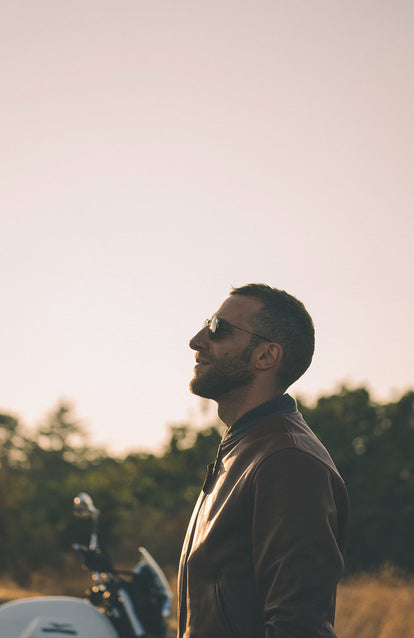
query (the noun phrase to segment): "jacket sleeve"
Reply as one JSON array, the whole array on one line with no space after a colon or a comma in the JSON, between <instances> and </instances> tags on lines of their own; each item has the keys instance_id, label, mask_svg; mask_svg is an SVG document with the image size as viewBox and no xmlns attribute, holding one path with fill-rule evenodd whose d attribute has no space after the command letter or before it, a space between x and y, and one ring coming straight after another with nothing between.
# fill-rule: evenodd
<instances>
[{"instance_id":1,"label":"jacket sleeve","mask_svg":"<svg viewBox=\"0 0 414 638\"><path fill-rule=\"evenodd\" d=\"M325 465L307 453L294 449L287 449L272 454L261 463L254 474L251 493L253 558L256 587L266 629L265 638L317 638L335 636L332 628L335 608L336 585L343 572L343 557L338 542L338 519L335 476Z\"/></svg>"}]
</instances>

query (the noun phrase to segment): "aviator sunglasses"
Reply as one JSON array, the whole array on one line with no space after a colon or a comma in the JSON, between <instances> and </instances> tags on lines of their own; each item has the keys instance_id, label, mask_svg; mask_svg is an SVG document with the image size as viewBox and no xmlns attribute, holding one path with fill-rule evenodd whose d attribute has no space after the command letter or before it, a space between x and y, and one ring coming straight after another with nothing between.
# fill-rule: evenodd
<instances>
[{"instance_id":1,"label":"aviator sunglasses","mask_svg":"<svg viewBox=\"0 0 414 638\"><path fill-rule=\"evenodd\" d=\"M213 315L211 319L206 319L203 323L202 328L208 327L210 340L213 340L219 338L224 335L226 328L228 327L239 330L252 335L269 342L273 342L268 338L248 330L239 327L232 324L227 321L220 318L216 315Z\"/></svg>"}]
</instances>

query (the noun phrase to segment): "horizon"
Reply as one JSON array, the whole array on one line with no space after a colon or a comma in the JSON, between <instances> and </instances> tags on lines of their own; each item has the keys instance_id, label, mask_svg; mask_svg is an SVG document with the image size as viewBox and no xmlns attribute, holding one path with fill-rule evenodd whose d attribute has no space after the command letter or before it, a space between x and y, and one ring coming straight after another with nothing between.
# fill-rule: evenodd
<instances>
[{"instance_id":1,"label":"horizon","mask_svg":"<svg viewBox=\"0 0 414 638\"><path fill-rule=\"evenodd\" d=\"M52 414L56 408L63 404L67 405L71 410L71 414L79 424L81 428L87 436L92 448L102 448L109 456L120 458L132 453L150 453L159 455L163 453L170 440L172 429L175 427L186 426L196 431L215 426L224 430L226 426L217 415L216 403L212 400L195 397L198 401L198 409L188 413L187 417L177 421L167 422L163 425L164 435L153 445L149 447L142 447L133 445L110 449L105 441L96 440L88 425L78 412L78 406L68 398L60 397L51 408L34 423L26 423L17 412L4 410L0 406L0 413L16 418L23 429L29 436L33 435L38 427L47 421L48 416ZM311 396L306 396L302 394L295 395L287 390L286 394L291 394L295 400L312 409L316 407L317 401L322 398L327 398L339 395L343 392L350 392L362 389L368 392L371 402L377 405L386 405L396 403L409 393L414 391L414 384L401 391L393 390L387 398L378 396L367 384L352 385L344 381L336 384L330 391Z\"/></svg>"}]
</instances>

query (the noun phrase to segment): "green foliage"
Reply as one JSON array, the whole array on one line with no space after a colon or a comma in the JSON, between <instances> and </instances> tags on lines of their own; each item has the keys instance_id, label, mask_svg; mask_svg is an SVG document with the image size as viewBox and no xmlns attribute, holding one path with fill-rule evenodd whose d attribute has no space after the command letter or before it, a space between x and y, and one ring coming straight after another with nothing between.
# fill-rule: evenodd
<instances>
[{"instance_id":1,"label":"green foliage","mask_svg":"<svg viewBox=\"0 0 414 638\"><path fill-rule=\"evenodd\" d=\"M72 517L72 499L80 490L90 493L100 511L100 536L103 546L111 552L118 565L133 567L139 545L144 545L164 567L176 567L188 520L204 479L207 464L214 460L221 435L215 424L199 431L186 424L171 428L169 442L162 454L131 454L122 459L113 458L90 445L82 425L75 417L73 406L60 402L33 435L28 436L17 417L0 414L0 534L2 541L0 552L0 572L11 574L20 584L28 584L31 572L44 566L59 567L72 542L89 542L89 523ZM299 404L305 418L329 450L348 486L351 503L351 533L347 564L349 571L378 568L387 561L414 573L414 556L411 537L414 525L414 392L409 392L395 402L382 405L373 401L365 388L351 389L344 387L336 394L319 398L314 406Z\"/></svg>"},{"instance_id":2,"label":"green foliage","mask_svg":"<svg viewBox=\"0 0 414 638\"><path fill-rule=\"evenodd\" d=\"M362 388L351 390L345 387L338 394L320 398L313 408L300 405L305 418L331 453L348 487L351 505L351 529L347 565L350 571L376 568L388 562L414 573L414 552L412 539L414 521L414 392L408 392L398 402L381 405L372 401L366 389Z\"/></svg>"}]
</instances>

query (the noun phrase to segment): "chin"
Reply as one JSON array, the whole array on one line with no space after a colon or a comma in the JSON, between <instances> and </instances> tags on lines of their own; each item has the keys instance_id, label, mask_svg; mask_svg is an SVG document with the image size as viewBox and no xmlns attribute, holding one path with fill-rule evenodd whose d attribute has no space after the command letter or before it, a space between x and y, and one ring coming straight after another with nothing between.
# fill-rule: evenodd
<instances>
[{"instance_id":1,"label":"chin","mask_svg":"<svg viewBox=\"0 0 414 638\"><path fill-rule=\"evenodd\" d=\"M216 397L205 387L203 387L203 384L198 377L194 377L190 383L190 390L194 395L199 396L203 398L216 400Z\"/></svg>"}]
</instances>

